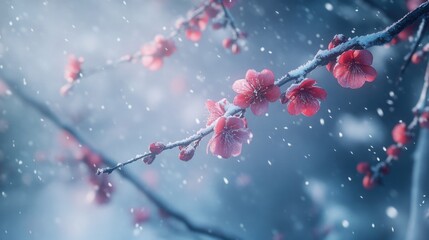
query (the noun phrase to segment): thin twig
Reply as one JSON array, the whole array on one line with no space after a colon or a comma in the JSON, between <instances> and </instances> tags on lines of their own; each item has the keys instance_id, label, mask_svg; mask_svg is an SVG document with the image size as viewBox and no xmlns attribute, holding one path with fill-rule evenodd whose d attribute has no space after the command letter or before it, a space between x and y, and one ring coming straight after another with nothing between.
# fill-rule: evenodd
<instances>
[{"instance_id":1,"label":"thin twig","mask_svg":"<svg viewBox=\"0 0 429 240\"><path fill-rule=\"evenodd\" d=\"M413 115L414 115L412 120L407 126L407 131L415 136L418 135L419 116L424 110L427 104L427 97L429 89L429 61L428 61L424 77L424 81L419 98L416 104L412 109ZM387 156L385 160L378 163L372 167L373 173L372 180L381 179L382 174L380 170L386 165L391 165L392 163L393 157ZM404 144L396 143L393 145L402 150L406 147Z\"/></svg>"},{"instance_id":2,"label":"thin twig","mask_svg":"<svg viewBox=\"0 0 429 240\"><path fill-rule=\"evenodd\" d=\"M236 39L240 38L240 33L241 33L240 29L236 26L234 18L230 11L225 5L223 1L224 0L218 0L218 1L221 5L226 19L227 19L228 24L231 28L234 34Z\"/></svg>"},{"instance_id":3,"label":"thin twig","mask_svg":"<svg viewBox=\"0 0 429 240\"><path fill-rule=\"evenodd\" d=\"M422 18L417 31L413 39L413 42L410 51L404 58L404 62L400 70L400 78L401 80L402 76L406 70L410 63L413 55L416 51L418 47L424 36L424 33L427 28L427 24L428 20L427 17L423 17L425 18Z\"/></svg>"},{"instance_id":4,"label":"thin twig","mask_svg":"<svg viewBox=\"0 0 429 240\"><path fill-rule=\"evenodd\" d=\"M227 240L236 240L240 238L225 233L222 231L212 227L204 226L195 223L182 213L176 210L171 207L145 185L137 177L127 170L124 169L118 172L123 178L127 180L150 200L155 205L164 212L171 218L180 222L190 231L218 239ZM27 95L12 81L4 77L0 77L9 87L16 97L17 97L24 103L48 119L57 127L66 132L82 145L88 148L94 153L101 157L103 164L112 167L117 165L117 162L94 147L87 141L72 127L64 122L54 113L48 107Z\"/></svg>"}]
</instances>

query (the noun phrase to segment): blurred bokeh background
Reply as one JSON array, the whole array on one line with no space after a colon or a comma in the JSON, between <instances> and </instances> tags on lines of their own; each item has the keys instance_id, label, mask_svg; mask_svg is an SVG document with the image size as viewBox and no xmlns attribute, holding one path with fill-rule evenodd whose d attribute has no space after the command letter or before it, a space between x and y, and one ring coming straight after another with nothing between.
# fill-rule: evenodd
<instances>
[{"instance_id":1,"label":"blurred bokeh background","mask_svg":"<svg viewBox=\"0 0 429 240\"><path fill-rule=\"evenodd\" d=\"M239 27L250 35L241 54L233 55L222 47L222 40L231 35L229 31L207 29L198 43L191 42L182 35L176 38L177 52L166 60L161 71L149 71L140 64L128 64L82 79L65 98L58 93L65 81L63 77L68 55L82 56L85 60L84 67L95 67L128 53L133 53L157 34L169 34L174 26L174 21L201 1L169 0L91 0L79 1L5 0L0 2L0 71L20 85L24 92L44 103L100 150L118 161L124 161L147 150L147 145L154 141L166 142L184 138L204 126L208 114L204 106L206 99L233 98L232 82L243 77L247 69L270 69L279 77L307 61L320 49L324 49L335 34L342 33L350 37L381 30L407 12L403 0L374 0L379 9L367 1L313 0L279 1L240 0L231 10ZM166 151L150 166L137 162L127 167L173 208L182 212L195 222L216 227L246 239L272 239L284 234L284 239L403 239L408 218L413 145L402 155L381 187L368 191L363 188L355 166L359 161L375 162L386 157L383 148L391 144L390 129L400 120L411 121L411 108L418 97L424 72L424 65L412 65L398 86L399 68L410 44L405 42L391 47L373 47L374 66L379 74L376 81L356 90L342 89L326 68L320 68L308 75L328 91L328 97L315 117L290 116L280 103L271 104L269 114L262 117L248 116L249 125L254 135L252 143L244 146L241 157L222 160L205 152L206 138L190 162L177 160L178 150ZM0 240L28 239L209 239L187 231L178 223L162 218L153 204L131 185L114 172L109 179L115 190L106 204L94 203L94 190L88 182L89 172L61 140L65 136L53 124L10 94L4 94L0 99ZM133 223L132 209L145 208L150 214L149 220L137 226Z\"/></svg>"}]
</instances>

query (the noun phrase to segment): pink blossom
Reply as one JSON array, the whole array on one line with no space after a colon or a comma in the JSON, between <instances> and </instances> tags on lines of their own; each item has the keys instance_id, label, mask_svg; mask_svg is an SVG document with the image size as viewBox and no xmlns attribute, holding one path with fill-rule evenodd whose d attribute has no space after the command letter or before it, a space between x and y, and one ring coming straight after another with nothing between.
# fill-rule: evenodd
<instances>
[{"instance_id":1,"label":"pink blossom","mask_svg":"<svg viewBox=\"0 0 429 240\"><path fill-rule=\"evenodd\" d=\"M256 71L252 69L247 71L245 79L241 79L234 82L232 89L239 94L235 96L234 100L234 104L242 108L246 108L250 106L252 112L256 115L260 115L265 114L268 110L268 106L269 102L274 102L279 99L280 95L280 88L274 84L274 74L269 70L265 69L260 72L256 72Z\"/></svg>"},{"instance_id":2,"label":"pink blossom","mask_svg":"<svg viewBox=\"0 0 429 240\"><path fill-rule=\"evenodd\" d=\"M142 56L142 64L150 70L158 70L162 67L163 63L163 58L170 56L174 53L176 49L174 41L165 38L161 35L156 35L154 42L144 45L141 50Z\"/></svg>"},{"instance_id":3,"label":"pink blossom","mask_svg":"<svg viewBox=\"0 0 429 240\"><path fill-rule=\"evenodd\" d=\"M66 80L70 83L72 83L80 77L81 70L81 66L84 60L80 56L80 58L75 57L74 55L70 55L68 59L68 62L66 66L64 76Z\"/></svg>"},{"instance_id":4,"label":"pink blossom","mask_svg":"<svg viewBox=\"0 0 429 240\"><path fill-rule=\"evenodd\" d=\"M225 107L230 104L227 100L227 99L224 98L217 102L216 102L212 100L207 100L205 105L209 112L209 116L207 120L206 126L208 126L210 125L220 117L224 115L226 111Z\"/></svg>"},{"instance_id":5,"label":"pink blossom","mask_svg":"<svg viewBox=\"0 0 429 240\"><path fill-rule=\"evenodd\" d=\"M291 85L282 99L281 98L282 103L287 103L287 109L289 113L293 115L297 115L301 113L306 116L311 116L315 114L320 108L320 101L325 99L327 96L327 92L322 88L314 86L316 83L316 81L312 79L305 79L299 84L295 84Z\"/></svg>"},{"instance_id":6,"label":"pink blossom","mask_svg":"<svg viewBox=\"0 0 429 240\"><path fill-rule=\"evenodd\" d=\"M375 69L371 66L373 59L371 52L367 50L348 50L339 56L338 61L334 68L333 73L334 76L338 81L341 86L345 88L350 88L354 89L362 87L366 81L371 82L375 80L377 73Z\"/></svg>"},{"instance_id":7,"label":"pink blossom","mask_svg":"<svg viewBox=\"0 0 429 240\"><path fill-rule=\"evenodd\" d=\"M207 146L207 152L209 149L212 154L220 156L223 158L235 157L241 154L242 144L245 142L250 140L252 136L250 130L245 127L245 122L242 118L236 117L220 117L217 121L214 129L214 133Z\"/></svg>"}]
</instances>

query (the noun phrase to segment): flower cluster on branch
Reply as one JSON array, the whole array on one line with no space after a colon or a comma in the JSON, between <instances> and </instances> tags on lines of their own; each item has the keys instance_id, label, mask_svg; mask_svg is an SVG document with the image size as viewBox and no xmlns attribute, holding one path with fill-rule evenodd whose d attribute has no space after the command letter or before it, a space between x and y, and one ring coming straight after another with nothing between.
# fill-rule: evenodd
<instances>
[{"instance_id":1,"label":"flower cluster on branch","mask_svg":"<svg viewBox=\"0 0 429 240\"><path fill-rule=\"evenodd\" d=\"M269 103L275 102L280 99L280 103L287 104L288 113L295 115L301 113L306 116L313 116L320 108L320 101L327 97L327 92L322 88L314 86L317 80L304 78L308 74L319 66L328 65L327 70L331 72L342 87L355 89L361 87L367 82L373 82L378 74L372 66L373 57L370 51L365 49L373 46L386 44L427 13L429 8L429 3L427 2L410 12L397 22L382 31L364 36L360 36L349 39L342 35L336 35L330 43L328 49L319 51L313 59L275 81L275 77L272 71L265 69L259 72L252 69L248 70L244 78L236 81L232 84L232 88L237 94L234 98L233 104L229 104L225 98L217 102L209 100L206 104L210 113L208 121L209 125L188 138L171 143L165 144L165 149L179 148L179 159L182 159L184 148L187 162L194 156L195 150L202 138L214 132L213 139L209 141L208 148L212 154L225 158L236 156L241 153L241 145L247 140L248 144L251 135L241 134L241 131L248 132L248 127L245 120L241 124L237 124L239 118L243 118L248 107L254 115L259 116L265 114L268 110ZM134 158L110 168L99 169L98 173L110 173L114 170L141 159L148 164L152 163L156 154L149 152ZM280 87L295 80L285 93L281 93ZM228 119L232 119L235 124L228 125ZM240 132L240 134L231 134L231 132Z\"/></svg>"},{"instance_id":2,"label":"flower cluster on branch","mask_svg":"<svg viewBox=\"0 0 429 240\"><path fill-rule=\"evenodd\" d=\"M206 0L198 6L187 13L187 17L177 19L174 30L167 36L161 35L157 35L152 42L144 44L140 51L130 54L125 55L116 60L98 68L83 68L83 58L70 55L65 68L65 78L67 83L61 87L60 91L61 95L66 95L72 88L77 81L94 74L104 71L109 68L113 68L123 63L134 62L141 62L143 66L152 71L159 70L164 64L165 58L169 57L176 52L176 47L174 39L179 33L184 32L187 39L195 42L200 40L203 32L211 22L212 30L226 29L230 28L232 32L232 36L223 40L222 44L224 48L230 51L234 54L238 54L248 35L237 27L229 9L235 5L237 0Z\"/></svg>"}]
</instances>

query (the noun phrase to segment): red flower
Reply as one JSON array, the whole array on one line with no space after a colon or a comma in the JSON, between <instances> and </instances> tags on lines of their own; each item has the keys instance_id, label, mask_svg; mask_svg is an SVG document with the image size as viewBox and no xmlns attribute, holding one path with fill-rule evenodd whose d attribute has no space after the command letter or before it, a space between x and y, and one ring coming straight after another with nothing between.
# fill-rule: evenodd
<instances>
[{"instance_id":1,"label":"red flower","mask_svg":"<svg viewBox=\"0 0 429 240\"><path fill-rule=\"evenodd\" d=\"M207 120L206 126L208 126L210 125L220 117L224 115L226 111L225 107L230 103L224 98L217 102L211 100L207 100L206 103L206 108L207 108L209 112L209 116Z\"/></svg>"},{"instance_id":2,"label":"red flower","mask_svg":"<svg viewBox=\"0 0 429 240\"><path fill-rule=\"evenodd\" d=\"M408 132L407 129L407 125L404 123L399 123L393 128L392 133L393 140L398 143L404 145L410 142L411 140L411 136Z\"/></svg>"},{"instance_id":3,"label":"red flower","mask_svg":"<svg viewBox=\"0 0 429 240\"><path fill-rule=\"evenodd\" d=\"M171 55L175 52L176 48L174 43L171 39L166 39L161 35L156 35L154 42L144 45L141 50L142 55L142 62L144 66L153 71L158 70L162 67L163 63L163 58Z\"/></svg>"},{"instance_id":4,"label":"red flower","mask_svg":"<svg viewBox=\"0 0 429 240\"><path fill-rule=\"evenodd\" d=\"M314 86L316 83L316 81L312 79L305 79L299 84L295 84L291 85L282 99L282 103L287 103L287 109L289 113L293 115L297 115L301 113L306 116L311 116L315 114L320 108L320 100L324 100L327 96L327 92L322 88Z\"/></svg>"},{"instance_id":5,"label":"red flower","mask_svg":"<svg viewBox=\"0 0 429 240\"><path fill-rule=\"evenodd\" d=\"M338 81L341 86L345 88L350 88L354 89L362 87L366 81L371 82L375 80L377 73L375 69L371 66L373 59L372 53L367 50L348 50L339 56L338 61L334 68L333 73L334 76Z\"/></svg>"},{"instance_id":6,"label":"red flower","mask_svg":"<svg viewBox=\"0 0 429 240\"><path fill-rule=\"evenodd\" d=\"M429 112L427 111L426 111L422 113L419 118L419 122L421 127L424 128L429 128Z\"/></svg>"},{"instance_id":7,"label":"red flower","mask_svg":"<svg viewBox=\"0 0 429 240\"><path fill-rule=\"evenodd\" d=\"M70 83L74 82L76 80L80 77L81 70L81 66L83 62L84 61L82 57L78 58L77 59L74 55L70 55L65 70L64 76L66 80Z\"/></svg>"},{"instance_id":8,"label":"red flower","mask_svg":"<svg viewBox=\"0 0 429 240\"><path fill-rule=\"evenodd\" d=\"M342 34L336 34L333 39L329 44L328 46L328 50L330 50L334 48L342 43L346 42L347 40L347 38ZM336 63L335 59L334 61L330 61L326 66L327 70L330 72L332 72Z\"/></svg>"},{"instance_id":9,"label":"red flower","mask_svg":"<svg viewBox=\"0 0 429 240\"><path fill-rule=\"evenodd\" d=\"M268 110L268 102L274 102L279 99L280 95L280 88L274 84L274 74L269 70L265 69L258 73L252 69L247 71L245 79L241 79L234 82L232 89L239 94L235 96L233 103L241 108L246 108L250 106L252 112L256 115L260 115L265 114Z\"/></svg>"},{"instance_id":10,"label":"red flower","mask_svg":"<svg viewBox=\"0 0 429 240\"><path fill-rule=\"evenodd\" d=\"M395 145L391 145L386 151L386 153L388 156L393 158L394 159L398 159L399 155L401 152L401 148L399 148L399 147Z\"/></svg>"},{"instance_id":11,"label":"red flower","mask_svg":"<svg viewBox=\"0 0 429 240\"><path fill-rule=\"evenodd\" d=\"M207 146L207 152L209 149L212 154L220 156L223 158L228 158L232 156L236 157L241 154L242 144L245 142L250 140L252 136L250 130L245 127L245 123L242 118L234 117L224 118L226 117L220 117L217 121L214 130L214 135L210 140Z\"/></svg>"}]
</instances>

